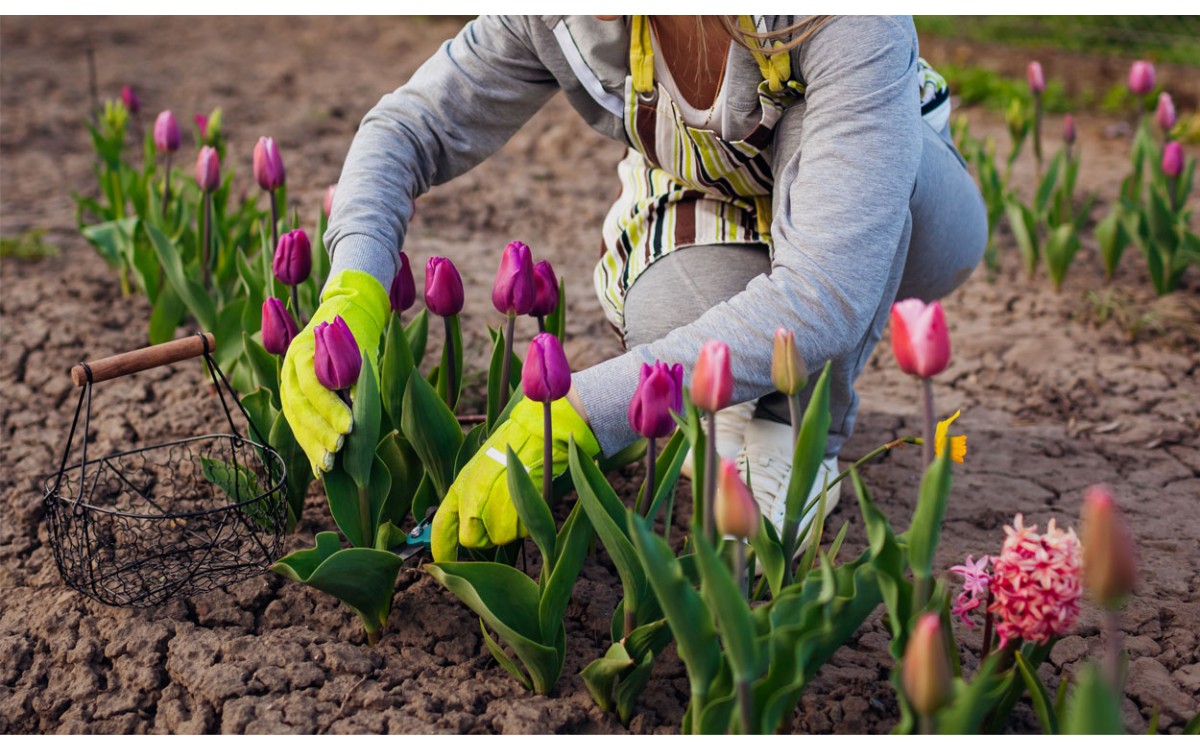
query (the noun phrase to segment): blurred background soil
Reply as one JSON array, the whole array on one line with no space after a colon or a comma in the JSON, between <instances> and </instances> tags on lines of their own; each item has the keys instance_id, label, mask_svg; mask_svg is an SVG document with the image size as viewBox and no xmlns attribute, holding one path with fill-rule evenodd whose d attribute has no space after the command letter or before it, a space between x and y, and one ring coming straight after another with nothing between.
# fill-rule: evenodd
<instances>
[{"instance_id":1,"label":"blurred background soil","mask_svg":"<svg viewBox=\"0 0 1200 750\"><path fill-rule=\"evenodd\" d=\"M567 616L568 659L562 680L550 697L530 696L486 654L475 615L418 569L402 570L387 631L377 648L367 648L357 619L330 597L270 574L151 611L113 609L92 602L61 585L48 542L41 502L45 478L56 468L76 398L65 371L74 362L144 346L149 309L143 298L122 299L116 277L78 234L71 193L94 190L86 119L89 95L85 48L94 48L101 99L132 83L143 101L143 128L160 109L172 108L182 122L220 105L240 187L251 192L250 153L258 135L274 135L287 163L290 203L312 232L325 186L335 181L357 123L382 94L403 83L462 20L333 18L3 18L0 30L0 237L39 237L29 258L3 257L0 302L0 732L627 732L593 704L577 671L608 648L608 623L621 586L605 554L587 562ZM965 556L998 553L1005 525L1020 511L1030 523L1076 525L1083 488L1099 481L1113 486L1138 539L1143 577L1125 611L1130 661L1123 716L1131 731L1143 731L1157 710L1161 729L1177 731L1200 707L1200 321L1195 270L1176 295L1154 299L1136 248L1128 251L1115 283L1105 284L1090 233L1061 293L1021 272L1015 246L1002 228L1000 273L980 271L945 303L954 345L954 361L935 386L941 413L963 410L955 427L969 436L970 454L957 474L937 561L942 571ZM590 286L602 218L616 189L614 167L624 149L590 131L558 96L495 156L420 200L406 248L418 267L432 254L452 257L467 282L468 385L478 394L488 351L483 322L499 323L488 296L497 252L512 238L524 239L568 281L568 357L580 369L619 353ZM220 412L193 362L97 386L91 445L105 451L194 434L213 426ZM887 732L899 715L888 679L887 635L878 611L832 659L804 695L791 727L796 732ZM935 66L985 64L1020 77L1026 60L1045 51L1046 74L1072 96L1123 81L1128 59L997 45L967 37L926 37L922 51ZM916 384L898 371L886 346L875 353L860 382L861 410L856 434L841 455L847 462L896 437L920 432ZM1103 110L1100 90L1091 113L1077 113L1084 162L1080 183L1100 193L1099 217L1125 175L1127 140L1104 137L1121 115ZM672 651L662 657L628 732L677 732L688 695L686 675ZM905 527L915 499L919 451L898 451L864 470L865 481L895 526ZM1098 612L1088 604L1074 634L1060 641L1041 670L1052 686L1101 653ZM1160 81L1194 112L1198 77L1188 62L1160 66ZM315 487L290 550L310 546L314 532L334 527ZM847 557L866 544L853 502L845 499L829 520L834 530L848 520ZM1007 140L1000 115L972 107L971 132ZM978 632L964 636L964 668L977 667ZM1035 731L1033 713L1022 705L1008 729ZM631 489L641 478L629 468L615 482ZM1023 158L1016 180L1028 182L1033 168ZM1046 132L1058 133L1060 114L1050 114Z\"/></svg>"}]
</instances>

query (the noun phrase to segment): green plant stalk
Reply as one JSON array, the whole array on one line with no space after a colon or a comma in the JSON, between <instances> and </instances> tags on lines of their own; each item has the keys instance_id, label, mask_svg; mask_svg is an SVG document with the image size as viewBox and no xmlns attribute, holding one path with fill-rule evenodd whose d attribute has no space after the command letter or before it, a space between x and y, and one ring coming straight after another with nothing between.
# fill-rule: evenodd
<instances>
[{"instance_id":1,"label":"green plant stalk","mask_svg":"<svg viewBox=\"0 0 1200 750\"><path fill-rule=\"evenodd\" d=\"M649 504L655 496L657 448L655 438L651 437L647 439L646 470L646 476L643 487L641 498L638 503L637 513L645 518Z\"/></svg>"},{"instance_id":2,"label":"green plant stalk","mask_svg":"<svg viewBox=\"0 0 1200 750\"><path fill-rule=\"evenodd\" d=\"M268 190L270 200L271 218L271 234L272 240L271 251L272 255L278 247L278 210L276 192L275 190Z\"/></svg>"},{"instance_id":3,"label":"green plant stalk","mask_svg":"<svg viewBox=\"0 0 1200 750\"><path fill-rule=\"evenodd\" d=\"M536 316L538 324L539 333L545 333L546 329L545 316L540 314Z\"/></svg>"},{"instance_id":4,"label":"green plant stalk","mask_svg":"<svg viewBox=\"0 0 1200 750\"><path fill-rule=\"evenodd\" d=\"M790 394L788 400L790 417L793 435L793 439L792 448L794 452L797 443L799 442L802 418L800 404L800 395L798 392L794 394Z\"/></svg>"},{"instance_id":5,"label":"green plant stalk","mask_svg":"<svg viewBox=\"0 0 1200 750\"><path fill-rule=\"evenodd\" d=\"M738 680L736 688L740 717L740 721L743 733L748 734L756 734L753 725L753 698L750 681L748 680Z\"/></svg>"},{"instance_id":6,"label":"green plant stalk","mask_svg":"<svg viewBox=\"0 0 1200 750\"><path fill-rule=\"evenodd\" d=\"M985 615L980 658L981 663L989 654L991 650L994 621L993 615L990 609L994 597L989 587L987 598L985 604Z\"/></svg>"},{"instance_id":7,"label":"green plant stalk","mask_svg":"<svg viewBox=\"0 0 1200 750\"><path fill-rule=\"evenodd\" d=\"M1040 93L1034 93L1035 111L1035 118L1033 134L1033 140L1036 170L1036 179L1039 184L1041 180L1043 172L1043 157L1041 131L1043 112L1043 108L1042 97Z\"/></svg>"},{"instance_id":8,"label":"green plant stalk","mask_svg":"<svg viewBox=\"0 0 1200 750\"><path fill-rule=\"evenodd\" d=\"M828 489L832 489L836 485L850 476L851 472L860 468L868 462L888 451L905 444L916 445L922 445L924 441L920 438L910 437L902 437L884 444L863 456L837 475L835 479L829 483Z\"/></svg>"},{"instance_id":9,"label":"green plant stalk","mask_svg":"<svg viewBox=\"0 0 1200 750\"><path fill-rule=\"evenodd\" d=\"M716 414L714 410L706 413L707 440L705 441L706 447L706 460L704 482L704 507L703 530L706 539L715 544L715 531L714 514L716 487Z\"/></svg>"},{"instance_id":10,"label":"green plant stalk","mask_svg":"<svg viewBox=\"0 0 1200 750\"><path fill-rule=\"evenodd\" d=\"M918 714L918 733L924 735L931 735L935 734L935 729L933 717L925 714Z\"/></svg>"},{"instance_id":11,"label":"green plant stalk","mask_svg":"<svg viewBox=\"0 0 1200 750\"><path fill-rule=\"evenodd\" d=\"M506 320L506 326L504 336L504 352L501 370L499 402L498 413L502 413L508 404L510 393L510 371L513 346L513 340L515 332L515 314L509 313Z\"/></svg>"},{"instance_id":12,"label":"green plant stalk","mask_svg":"<svg viewBox=\"0 0 1200 750\"><path fill-rule=\"evenodd\" d=\"M170 196L170 181L172 154L169 151L166 156L166 166L164 174L164 183L162 205L162 213L165 219L167 213Z\"/></svg>"},{"instance_id":13,"label":"green plant stalk","mask_svg":"<svg viewBox=\"0 0 1200 750\"><path fill-rule=\"evenodd\" d=\"M543 463L543 498L548 508L552 508L553 498L553 455L551 402L547 401L543 405L544 418Z\"/></svg>"},{"instance_id":14,"label":"green plant stalk","mask_svg":"<svg viewBox=\"0 0 1200 750\"><path fill-rule=\"evenodd\" d=\"M298 290L298 285L289 285L292 305L294 315L296 316L297 322L301 322L302 318L299 305Z\"/></svg>"},{"instance_id":15,"label":"green plant stalk","mask_svg":"<svg viewBox=\"0 0 1200 750\"><path fill-rule=\"evenodd\" d=\"M212 235L211 229L212 217L212 192L205 190L202 197L204 214L203 219L202 250L201 260L203 271L203 279L206 290L211 286L210 269L210 247Z\"/></svg>"},{"instance_id":16,"label":"green plant stalk","mask_svg":"<svg viewBox=\"0 0 1200 750\"><path fill-rule=\"evenodd\" d=\"M447 350L446 364L447 370L447 398L452 412L457 404L457 373L455 369L456 352L454 350L454 342L452 322L453 316L448 316L443 318L445 337L445 346ZM550 434L548 428L545 434L548 440ZM502 391L508 390L505 383L502 387ZM547 428L549 424L547 415ZM507 357L505 363L507 364Z\"/></svg>"},{"instance_id":17,"label":"green plant stalk","mask_svg":"<svg viewBox=\"0 0 1200 750\"><path fill-rule=\"evenodd\" d=\"M1121 674L1121 668L1123 645L1123 632L1120 625L1118 612L1111 608L1106 608L1104 618L1106 661L1105 667L1109 683L1114 693L1119 696L1123 694Z\"/></svg>"},{"instance_id":18,"label":"green plant stalk","mask_svg":"<svg viewBox=\"0 0 1200 750\"><path fill-rule=\"evenodd\" d=\"M743 592L748 603L751 601L750 583L747 564L746 543L746 539L738 539L734 541L734 578L738 585L739 590Z\"/></svg>"},{"instance_id":19,"label":"green plant stalk","mask_svg":"<svg viewBox=\"0 0 1200 750\"><path fill-rule=\"evenodd\" d=\"M931 378L922 378L924 408L923 453L923 469L932 464L935 457L935 424L933 394Z\"/></svg>"}]
</instances>

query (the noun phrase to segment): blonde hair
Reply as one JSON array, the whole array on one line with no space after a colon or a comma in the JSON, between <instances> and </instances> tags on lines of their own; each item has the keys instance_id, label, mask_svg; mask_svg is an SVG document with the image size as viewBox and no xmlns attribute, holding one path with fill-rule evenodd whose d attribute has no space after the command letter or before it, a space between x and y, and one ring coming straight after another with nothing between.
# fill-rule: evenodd
<instances>
[{"instance_id":1,"label":"blonde hair","mask_svg":"<svg viewBox=\"0 0 1200 750\"><path fill-rule=\"evenodd\" d=\"M794 49L808 40L834 16L828 15L814 15L780 29L767 32L747 31L738 25L738 16L722 15L720 19L723 28L734 42L748 49L755 51L774 48L774 42L781 42L781 49L786 50Z\"/></svg>"}]
</instances>

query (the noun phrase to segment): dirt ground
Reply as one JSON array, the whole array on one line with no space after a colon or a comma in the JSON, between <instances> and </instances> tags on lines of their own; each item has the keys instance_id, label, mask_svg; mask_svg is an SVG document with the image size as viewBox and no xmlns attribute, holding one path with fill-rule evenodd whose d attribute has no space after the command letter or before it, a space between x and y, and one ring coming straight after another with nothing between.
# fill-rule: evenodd
<instances>
[{"instance_id":1,"label":"dirt ground","mask_svg":"<svg viewBox=\"0 0 1200 750\"><path fill-rule=\"evenodd\" d=\"M418 569L402 570L387 633L375 649L367 648L358 620L330 597L270 574L152 611L105 608L64 587L55 568L41 504L44 479L56 468L76 397L64 370L76 361L143 346L149 311L144 299L121 299L117 279L76 232L71 191L91 190L85 46L95 46L101 97L115 96L124 82L137 86L148 120L167 107L182 119L222 105L232 155L247 190L251 147L260 134L276 136L287 164L291 201L312 224L325 186L334 181L358 120L382 93L401 84L454 28L454 22L392 19L2 19L0 75L0 232L7 237L40 227L61 254L36 261L4 259L0 303L0 732L303 732L618 733L627 729L595 707L576 673L603 651L620 584L604 554L587 562L567 616L567 669L552 697L530 696L487 655L474 614ZM1022 277L1012 241L1002 234L1003 268L993 280L982 270L945 302L954 345L953 363L935 384L940 412L963 409L957 427L970 436L970 455L957 474L937 563L943 569L970 555L998 552L1005 524L1019 511L1034 523L1076 524L1083 488L1098 481L1113 485L1139 542L1142 579L1124 614L1131 662L1122 715L1131 731L1144 731L1154 710L1167 731L1177 731L1200 707L1200 357L1199 273L1190 273L1183 292L1155 302L1136 250L1129 251L1116 284L1104 286L1090 236L1061 294ZM616 188L612 170L623 149L587 129L558 97L492 160L422 199L406 249L418 265L434 253L455 259L470 290L466 313L470 369L485 365L483 321L497 322L486 295L500 247L522 237L567 279L570 301L568 356L578 369L618 353L590 287L600 223ZM197 365L184 364L98 386L91 442L100 451L194 434L215 424L218 412ZM791 727L796 732L887 732L897 720L885 631L878 611L833 658L806 692ZM886 345L874 355L860 382L859 429L841 456L850 461L889 439L919 432L916 384L896 370ZM677 732L687 696L686 674L670 653L660 661L629 732ZM904 526L914 503L919 452L908 449L866 468L865 480L895 524ZM1124 168L1124 142L1099 139L1104 122L1080 118L1085 164L1081 182L1111 199ZM1101 652L1098 612L1088 605L1074 634L1060 641L1042 671L1053 685ZM334 527L316 490L289 550L309 546L314 532ZM850 522L847 551L861 550L866 540L853 503L844 500L830 523ZM999 120L972 112L975 131L1003 134ZM1027 705L1016 712L1009 731L1036 730ZM964 665L975 668L978 632L964 636Z\"/></svg>"}]
</instances>

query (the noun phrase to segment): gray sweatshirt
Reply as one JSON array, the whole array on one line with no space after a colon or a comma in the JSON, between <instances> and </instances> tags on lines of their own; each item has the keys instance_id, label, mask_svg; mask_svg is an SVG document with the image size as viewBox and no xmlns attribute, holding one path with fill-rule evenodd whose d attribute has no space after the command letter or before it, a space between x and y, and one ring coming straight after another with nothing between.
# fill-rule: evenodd
<instances>
[{"instance_id":1,"label":"gray sweatshirt","mask_svg":"<svg viewBox=\"0 0 1200 750\"><path fill-rule=\"evenodd\" d=\"M774 392L770 371L774 332L779 326L793 331L800 354L813 371L861 342L881 300L906 221L921 154L923 120L919 96L917 36L910 17L848 17L836 17L792 53L792 75L806 85L805 100L789 109L778 123L771 149L774 176L772 272L754 279L743 292L662 339L575 374L574 384L602 450L610 455L637 439L625 417L642 362L682 362L687 379L701 347L708 339L723 339L731 349L737 403ZM384 97L365 117L351 147L339 181L326 241L333 257L331 274L346 269L364 270L389 286L417 196L467 171L499 148L559 90L600 134L625 142L622 120L629 45L628 24L585 16L483 16L467 24L400 88ZM762 76L750 53L735 46L730 72L730 113L733 132L748 132L761 115L756 90ZM791 24L797 17L766 16L769 30Z\"/></svg>"}]
</instances>

